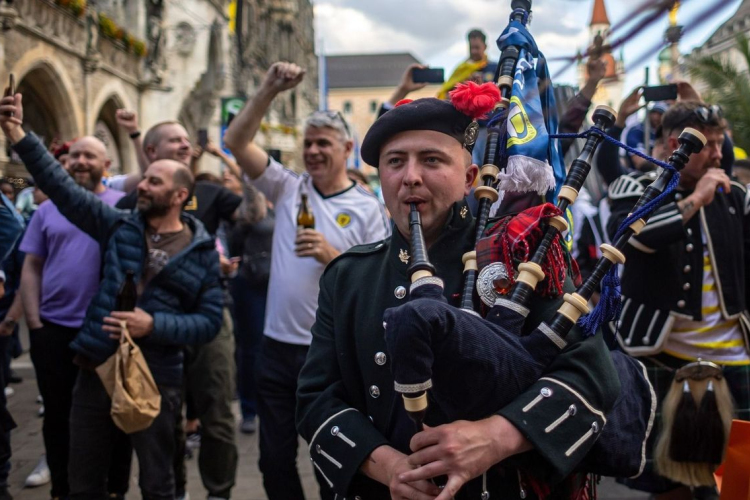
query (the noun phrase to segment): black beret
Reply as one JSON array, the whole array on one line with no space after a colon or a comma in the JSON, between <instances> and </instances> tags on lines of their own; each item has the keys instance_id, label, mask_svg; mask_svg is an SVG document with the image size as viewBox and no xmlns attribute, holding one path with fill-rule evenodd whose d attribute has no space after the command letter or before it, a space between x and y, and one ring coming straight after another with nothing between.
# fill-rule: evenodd
<instances>
[{"instance_id":1,"label":"black beret","mask_svg":"<svg viewBox=\"0 0 750 500\"><path fill-rule=\"evenodd\" d=\"M401 104L383 114L369 129L363 141L361 148L362 159L368 164L377 168L379 163L380 151L383 144L396 134L406 131L419 130L427 130L441 132L453 138L463 145L471 147L473 140L468 145L466 139L467 129L473 121L471 117L459 111L450 102L432 98L422 98L407 103Z\"/></svg>"}]
</instances>

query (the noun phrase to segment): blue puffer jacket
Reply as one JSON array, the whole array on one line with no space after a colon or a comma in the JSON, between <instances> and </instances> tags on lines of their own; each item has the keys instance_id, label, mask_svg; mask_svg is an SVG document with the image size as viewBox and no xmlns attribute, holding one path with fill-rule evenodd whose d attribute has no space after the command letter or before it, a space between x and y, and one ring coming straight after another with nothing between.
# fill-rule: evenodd
<instances>
[{"instance_id":1,"label":"blue puffer jacket","mask_svg":"<svg viewBox=\"0 0 750 500\"><path fill-rule=\"evenodd\" d=\"M103 318L114 310L117 292L124 281L127 270L133 270L137 280L141 275L147 251L145 236L145 221L138 212L121 211L107 205L92 193L77 185L45 148L34 134L30 134L14 147L38 185L42 189L66 218L101 244L103 263L100 288L88 307L82 328L71 345L72 349L98 365L102 363L116 351L118 341L110 339L108 334L102 330ZM170 260L166 267L149 282L138 300L138 306L154 317L153 333L137 341L158 385L179 386L182 380L182 345L208 342L217 335L222 321L222 294L219 283L219 261L214 242L201 223L191 216L183 214L183 221L190 226L194 234L192 243ZM98 262L87 262L83 265L102 265ZM71 280L75 275L75 270L71 270Z\"/></svg>"}]
</instances>

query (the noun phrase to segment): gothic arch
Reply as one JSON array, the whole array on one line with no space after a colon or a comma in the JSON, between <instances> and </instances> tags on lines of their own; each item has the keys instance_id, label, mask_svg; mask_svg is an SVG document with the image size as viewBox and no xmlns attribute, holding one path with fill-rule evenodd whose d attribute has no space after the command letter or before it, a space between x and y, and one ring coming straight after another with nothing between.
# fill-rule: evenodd
<instances>
[{"instance_id":1,"label":"gothic arch","mask_svg":"<svg viewBox=\"0 0 750 500\"><path fill-rule=\"evenodd\" d=\"M129 138L127 132L121 129L116 122L115 114L117 110L123 108L136 111L136 107L131 103L119 81L110 81L98 92L89 109L94 111L88 118L87 130L104 142L112 162L110 170L114 174L137 172L137 161L132 142Z\"/></svg>"},{"instance_id":2,"label":"gothic arch","mask_svg":"<svg viewBox=\"0 0 750 500\"><path fill-rule=\"evenodd\" d=\"M62 140L67 140L80 136L83 131L83 114L77 102L73 83L66 69L58 59L50 57L42 48L29 50L23 57L17 61L12 70L16 79L18 91L25 94L26 122L32 129L35 121L37 128L44 129L46 134L51 134ZM45 137L48 142L54 137ZM35 113L40 116L32 118Z\"/></svg>"}]
</instances>

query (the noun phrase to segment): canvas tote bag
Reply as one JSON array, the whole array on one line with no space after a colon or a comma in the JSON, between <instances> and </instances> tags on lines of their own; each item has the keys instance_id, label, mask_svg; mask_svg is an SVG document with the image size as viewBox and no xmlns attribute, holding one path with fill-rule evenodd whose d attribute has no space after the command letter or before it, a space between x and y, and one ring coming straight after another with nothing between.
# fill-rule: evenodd
<instances>
[{"instance_id":1,"label":"canvas tote bag","mask_svg":"<svg viewBox=\"0 0 750 500\"><path fill-rule=\"evenodd\" d=\"M112 401L111 414L114 423L127 434L141 431L149 427L160 412L161 395L140 349L135 343L129 334L125 322L121 322L122 333L117 351L106 361L95 369Z\"/></svg>"}]
</instances>

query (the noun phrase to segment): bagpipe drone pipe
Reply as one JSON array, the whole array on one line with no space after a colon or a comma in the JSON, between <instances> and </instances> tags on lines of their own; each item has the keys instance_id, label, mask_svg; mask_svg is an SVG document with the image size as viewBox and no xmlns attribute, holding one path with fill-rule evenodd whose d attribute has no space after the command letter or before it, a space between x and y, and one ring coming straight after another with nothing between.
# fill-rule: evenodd
<instances>
[{"instance_id":1,"label":"bagpipe drone pipe","mask_svg":"<svg viewBox=\"0 0 750 500\"><path fill-rule=\"evenodd\" d=\"M572 349L577 339L593 334L612 311L589 314L588 301L616 265L624 262L622 251L631 235L639 233L665 194L675 188L679 174L692 153L700 152L706 140L699 132L688 128L679 136L680 147L673 152L658 178L646 189L611 245L602 245L603 256L591 274L575 293L563 295L561 306L551 321L533 325L530 333L523 335L533 296L559 297L569 268L576 265L567 258L560 235L568 228L563 214L574 201L590 169L594 151L604 137L603 131L616 120L613 110L599 106L593 115L594 125L580 156L572 163L555 204L544 203L494 226L498 233L488 238L485 232L491 204L498 199L497 183L514 190L544 191L556 185L552 175L540 183L539 150L532 162L513 162L513 140L514 114L520 107L524 124L534 123L534 112L544 119L544 105L537 102L525 102L514 92L519 88L529 89L529 79L519 85L518 78L539 73L540 61L534 70L529 59L540 56L525 27L531 5L529 1L514 0L511 22L497 44L503 49L497 80L502 95L489 122L485 161L480 173L483 183L475 192L479 202L475 245L493 240L502 258L481 267L482 251L464 254L465 278L460 308L449 305L443 295L443 285L427 258L418 212L413 206L410 220L412 262L408 271L412 282L408 303L384 312L385 334L396 391L402 394L407 412L421 429L430 402L449 420L478 420L493 415L537 381L564 349ZM591 428L596 442L580 465L580 470L605 475L633 476L641 473L644 463L644 446L653 423L654 395L641 364L620 351L610 351L623 388L602 429ZM485 318L474 307L474 289L489 308ZM535 136L552 134L557 124L536 126ZM613 309L612 299L602 299L601 307ZM533 82L535 86L550 88L549 81ZM582 315L585 328L575 328ZM522 46L501 46L501 42L517 43ZM544 144L543 155L551 150ZM534 238L517 238L534 234Z\"/></svg>"}]
</instances>

